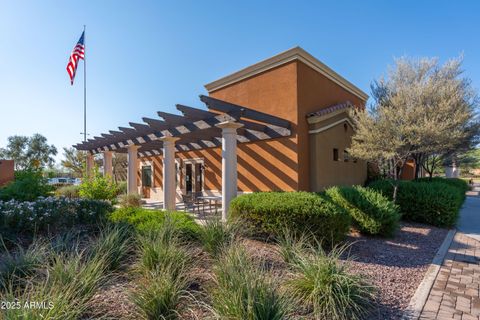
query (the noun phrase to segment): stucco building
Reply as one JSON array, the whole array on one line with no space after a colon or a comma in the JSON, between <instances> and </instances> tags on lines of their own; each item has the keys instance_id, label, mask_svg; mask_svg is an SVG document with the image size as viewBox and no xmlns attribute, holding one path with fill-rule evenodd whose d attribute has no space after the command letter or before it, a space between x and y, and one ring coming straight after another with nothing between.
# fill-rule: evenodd
<instances>
[{"instance_id":1,"label":"stucco building","mask_svg":"<svg viewBox=\"0 0 480 320\"><path fill-rule=\"evenodd\" d=\"M239 192L268 191L276 190L289 191L297 190L318 191L333 185L363 184L367 174L366 162L349 157L347 150L350 145L353 128L347 112L352 108L364 108L368 96L354 85L301 48L296 47L205 85L209 96L200 96L208 110L196 109L180 105L176 107L183 115L176 115L159 112L160 120L143 118L144 124L130 123L131 128L120 127L120 131L113 131L75 146L79 150L88 150L91 154L103 153L107 174L110 169L112 152L129 152L129 190L150 198L168 202L175 196L178 201L183 193L198 192L233 197Z\"/></svg>"}]
</instances>

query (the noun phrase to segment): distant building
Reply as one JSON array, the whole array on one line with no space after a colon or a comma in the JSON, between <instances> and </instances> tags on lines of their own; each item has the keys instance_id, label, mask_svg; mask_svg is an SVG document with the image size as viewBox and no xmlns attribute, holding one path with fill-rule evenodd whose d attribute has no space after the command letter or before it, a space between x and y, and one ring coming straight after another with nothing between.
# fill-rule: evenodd
<instances>
[{"instance_id":1,"label":"distant building","mask_svg":"<svg viewBox=\"0 0 480 320\"><path fill-rule=\"evenodd\" d=\"M0 186L2 186L11 181L14 180L14 161L12 160L0 160Z\"/></svg>"}]
</instances>

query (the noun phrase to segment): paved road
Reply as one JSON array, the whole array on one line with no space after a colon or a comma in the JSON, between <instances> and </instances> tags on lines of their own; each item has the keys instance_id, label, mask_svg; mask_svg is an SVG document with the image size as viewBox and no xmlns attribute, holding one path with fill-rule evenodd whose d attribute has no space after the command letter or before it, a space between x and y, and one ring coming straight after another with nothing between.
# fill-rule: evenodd
<instances>
[{"instance_id":1,"label":"paved road","mask_svg":"<svg viewBox=\"0 0 480 320\"><path fill-rule=\"evenodd\" d=\"M420 319L459 319L461 320L472 319L480 320L480 196L468 196L462 209L457 232L446 255L423 310Z\"/></svg>"}]
</instances>

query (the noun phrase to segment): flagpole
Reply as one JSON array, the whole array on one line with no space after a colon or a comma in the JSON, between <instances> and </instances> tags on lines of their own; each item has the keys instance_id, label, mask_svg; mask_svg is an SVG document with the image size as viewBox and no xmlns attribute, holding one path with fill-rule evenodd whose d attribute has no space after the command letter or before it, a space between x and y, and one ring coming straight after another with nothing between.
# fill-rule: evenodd
<instances>
[{"instance_id":1,"label":"flagpole","mask_svg":"<svg viewBox=\"0 0 480 320\"><path fill-rule=\"evenodd\" d=\"M86 38L85 33L86 25L84 25L84 29L83 33L84 37L83 41L84 41L83 45L84 45L84 88L84 131L83 129L84 137L84 142L88 141L87 140L87 132L86 121L87 123L86 116L87 109L86 106L86 54Z\"/></svg>"}]
</instances>

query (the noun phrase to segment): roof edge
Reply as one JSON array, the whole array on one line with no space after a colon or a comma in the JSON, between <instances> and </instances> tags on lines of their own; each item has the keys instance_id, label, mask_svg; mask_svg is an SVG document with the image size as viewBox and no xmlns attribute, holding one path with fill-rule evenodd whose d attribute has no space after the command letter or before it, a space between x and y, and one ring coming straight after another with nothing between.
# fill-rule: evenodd
<instances>
[{"instance_id":1,"label":"roof edge","mask_svg":"<svg viewBox=\"0 0 480 320\"><path fill-rule=\"evenodd\" d=\"M360 89L340 75L299 46L297 46L274 56L254 64L231 74L209 83L204 86L209 93L213 92L230 85L258 74L293 61L297 60L302 62L313 69L356 96L366 102L368 99L368 95Z\"/></svg>"}]
</instances>

